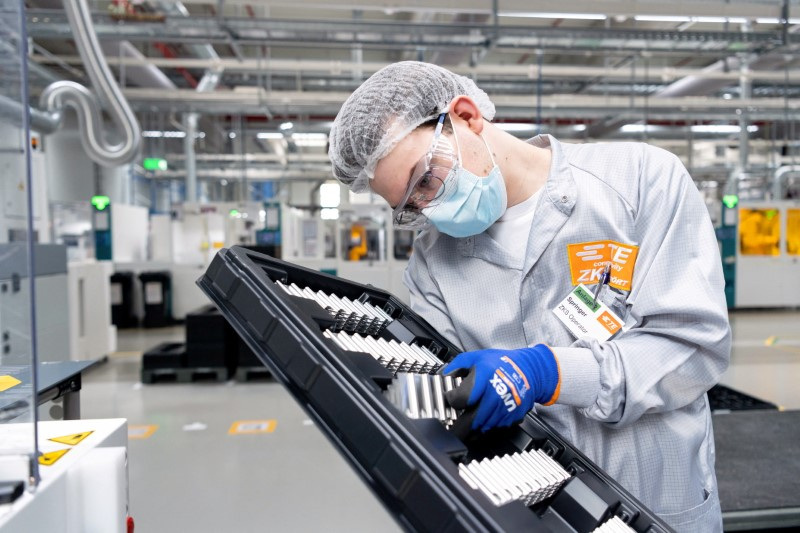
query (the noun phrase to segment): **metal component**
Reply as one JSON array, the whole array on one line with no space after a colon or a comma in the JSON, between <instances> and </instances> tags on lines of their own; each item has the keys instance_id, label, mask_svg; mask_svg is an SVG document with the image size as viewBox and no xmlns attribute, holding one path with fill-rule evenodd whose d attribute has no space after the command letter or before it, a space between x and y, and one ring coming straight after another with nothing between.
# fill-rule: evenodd
<instances>
[{"instance_id":1,"label":"metal component","mask_svg":"<svg viewBox=\"0 0 800 533\"><path fill-rule=\"evenodd\" d=\"M636 531L625 523L622 519L617 516L613 516L600 526L593 531L593 533L632 533Z\"/></svg>"},{"instance_id":2,"label":"metal component","mask_svg":"<svg viewBox=\"0 0 800 533\"><path fill-rule=\"evenodd\" d=\"M444 398L444 392L442 376L438 374L432 374L432 385L434 396L434 401L436 409L435 417L443 421L447 420L448 416L448 413Z\"/></svg>"},{"instance_id":3,"label":"metal component","mask_svg":"<svg viewBox=\"0 0 800 533\"><path fill-rule=\"evenodd\" d=\"M520 501L527 505L533 505L553 495L570 476L559 464L540 450L531 450L498 457L486 458L480 461L473 461L464 465L459 465L459 473L471 487L481 491L497 505L503 505L512 501Z\"/></svg>"},{"instance_id":4,"label":"metal component","mask_svg":"<svg viewBox=\"0 0 800 533\"><path fill-rule=\"evenodd\" d=\"M420 418L435 418L435 414L433 402L432 382L429 375L425 374L420 374L414 378L418 383L418 385L421 390L421 406Z\"/></svg>"}]
</instances>

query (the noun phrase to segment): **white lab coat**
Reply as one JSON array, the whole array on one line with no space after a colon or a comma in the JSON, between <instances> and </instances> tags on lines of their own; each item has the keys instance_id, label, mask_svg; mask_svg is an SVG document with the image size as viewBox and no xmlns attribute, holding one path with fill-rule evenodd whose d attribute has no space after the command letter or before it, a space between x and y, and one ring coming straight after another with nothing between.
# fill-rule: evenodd
<instances>
[{"instance_id":1,"label":"white lab coat","mask_svg":"<svg viewBox=\"0 0 800 533\"><path fill-rule=\"evenodd\" d=\"M714 467L714 442L707 393L729 363L730 334L718 246L706 207L685 168L674 154L641 143L563 145L550 136L539 136L529 142L552 150L551 170L536 210L523 259L516 259L485 233L457 240L430 228L419 235L404 280L411 293L411 307L451 341L467 351L489 348L514 349L543 342L555 348L562 377L560 400L551 407L536 406L539 415L657 514L679 531L721 531L721 516ZM567 254L567 244L607 240L640 246L630 291L604 290L602 299L622 316L631 329L604 343L587 338L576 339L551 311L573 288Z\"/></svg>"}]
</instances>

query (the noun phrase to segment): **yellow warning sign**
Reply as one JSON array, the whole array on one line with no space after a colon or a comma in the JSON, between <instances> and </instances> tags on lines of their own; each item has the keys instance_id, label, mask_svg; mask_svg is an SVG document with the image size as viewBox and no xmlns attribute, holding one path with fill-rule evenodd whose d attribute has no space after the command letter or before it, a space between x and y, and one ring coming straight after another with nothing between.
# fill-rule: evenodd
<instances>
[{"instance_id":1,"label":"yellow warning sign","mask_svg":"<svg viewBox=\"0 0 800 533\"><path fill-rule=\"evenodd\" d=\"M228 433L232 435L237 434L252 434L271 433L276 429L277 421L273 419L268 420L246 420L234 422L231 426Z\"/></svg>"},{"instance_id":2,"label":"yellow warning sign","mask_svg":"<svg viewBox=\"0 0 800 533\"><path fill-rule=\"evenodd\" d=\"M0 377L0 392L2 392L12 388L18 385L22 382L10 375L4 375Z\"/></svg>"},{"instance_id":3,"label":"yellow warning sign","mask_svg":"<svg viewBox=\"0 0 800 533\"><path fill-rule=\"evenodd\" d=\"M128 427L128 439L146 439L153 435L159 426L157 425L136 425Z\"/></svg>"},{"instance_id":4,"label":"yellow warning sign","mask_svg":"<svg viewBox=\"0 0 800 533\"><path fill-rule=\"evenodd\" d=\"M39 456L38 461L40 465L49 466L54 464L71 449L63 449L57 451L46 453Z\"/></svg>"},{"instance_id":5,"label":"yellow warning sign","mask_svg":"<svg viewBox=\"0 0 800 533\"><path fill-rule=\"evenodd\" d=\"M51 438L48 440L52 441L73 446L76 445L93 433L93 431L78 433L60 437Z\"/></svg>"}]
</instances>

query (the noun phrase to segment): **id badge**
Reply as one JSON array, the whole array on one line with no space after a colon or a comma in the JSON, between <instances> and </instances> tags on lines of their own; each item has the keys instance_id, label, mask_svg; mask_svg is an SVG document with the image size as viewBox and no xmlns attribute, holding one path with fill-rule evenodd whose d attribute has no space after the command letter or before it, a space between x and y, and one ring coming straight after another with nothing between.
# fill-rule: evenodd
<instances>
[{"instance_id":1,"label":"id badge","mask_svg":"<svg viewBox=\"0 0 800 533\"><path fill-rule=\"evenodd\" d=\"M595 301L591 291L581 284L571 291L563 301L556 306L552 311L576 338L591 337L601 342L608 340L620 331L625 329L623 320L601 301Z\"/></svg>"}]
</instances>

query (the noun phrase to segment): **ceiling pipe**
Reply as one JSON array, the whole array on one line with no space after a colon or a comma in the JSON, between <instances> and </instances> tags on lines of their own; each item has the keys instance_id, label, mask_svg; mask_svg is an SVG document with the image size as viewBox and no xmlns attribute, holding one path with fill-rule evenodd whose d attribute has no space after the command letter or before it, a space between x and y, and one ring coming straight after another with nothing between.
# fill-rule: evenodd
<instances>
[{"instance_id":1,"label":"ceiling pipe","mask_svg":"<svg viewBox=\"0 0 800 533\"><path fill-rule=\"evenodd\" d=\"M89 8L84 0L64 0L64 7L67 14L76 44L96 94L80 84L69 81L60 81L47 86L40 98L40 104L46 110L59 113L67 106L75 108L78 114L79 124L83 145L91 159L104 166L118 166L131 162L138 154L141 137L140 127L135 116L106 63L96 35L94 31ZM106 105L113 122L122 136L122 141L114 145L104 140L101 110L101 104Z\"/></svg>"}]
</instances>

